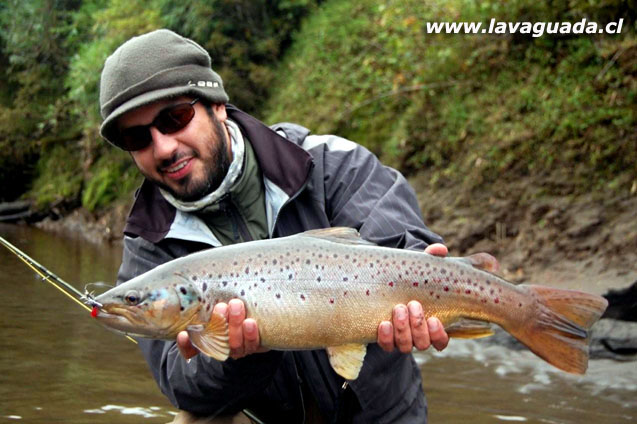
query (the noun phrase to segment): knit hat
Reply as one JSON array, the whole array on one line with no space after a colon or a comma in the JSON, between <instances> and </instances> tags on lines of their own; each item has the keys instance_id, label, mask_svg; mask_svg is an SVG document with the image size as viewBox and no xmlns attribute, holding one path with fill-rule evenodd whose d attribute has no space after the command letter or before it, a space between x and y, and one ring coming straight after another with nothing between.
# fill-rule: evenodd
<instances>
[{"instance_id":1,"label":"knit hat","mask_svg":"<svg viewBox=\"0 0 637 424\"><path fill-rule=\"evenodd\" d=\"M106 61L101 75L100 88L100 112L104 120L100 129L100 135L116 146L118 131L116 123L117 118L134 109L162 99L187 95L208 100L211 103L227 103L229 99L224 89L220 76L212 70L210 56L200 45L169 30L161 29L130 39L119 47Z\"/></svg>"}]
</instances>

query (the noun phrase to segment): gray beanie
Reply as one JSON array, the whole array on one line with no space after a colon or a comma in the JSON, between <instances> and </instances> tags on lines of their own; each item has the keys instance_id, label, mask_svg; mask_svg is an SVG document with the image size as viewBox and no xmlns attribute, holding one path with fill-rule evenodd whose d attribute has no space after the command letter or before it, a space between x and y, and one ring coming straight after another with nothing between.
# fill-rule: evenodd
<instances>
[{"instance_id":1,"label":"gray beanie","mask_svg":"<svg viewBox=\"0 0 637 424\"><path fill-rule=\"evenodd\" d=\"M100 88L100 112L104 120L100 129L100 134L111 143L116 144L117 134L117 118L134 109L161 99L186 95L205 99L212 103L227 103L229 99L224 89L220 76L211 69L211 59L207 52L195 42L168 30L161 29L130 39L119 47L106 61L101 75Z\"/></svg>"}]
</instances>

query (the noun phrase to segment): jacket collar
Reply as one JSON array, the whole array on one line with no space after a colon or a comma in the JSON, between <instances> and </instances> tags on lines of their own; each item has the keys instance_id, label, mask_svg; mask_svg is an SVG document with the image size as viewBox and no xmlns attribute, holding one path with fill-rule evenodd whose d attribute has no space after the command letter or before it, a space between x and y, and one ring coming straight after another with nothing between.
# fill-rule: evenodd
<instances>
[{"instance_id":1,"label":"jacket collar","mask_svg":"<svg viewBox=\"0 0 637 424\"><path fill-rule=\"evenodd\" d=\"M255 118L227 103L226 108L229 118L237 123L251 143L263 175L266 187L266 208L271 231L279 210L286 201L304 188L313 167L312 157L303 148L280 135ZM168 235L216 245L212 232L194 216L185 216L165 200L156 185L145 179L138 191L124 230L125 235L139 236L153 243L157 243ZM304 138L308 132L294 135ZM175 224L179 225L179 229L175 230ZM302 139L294 141L301 143Z\"/></svg>"}]
</instances>

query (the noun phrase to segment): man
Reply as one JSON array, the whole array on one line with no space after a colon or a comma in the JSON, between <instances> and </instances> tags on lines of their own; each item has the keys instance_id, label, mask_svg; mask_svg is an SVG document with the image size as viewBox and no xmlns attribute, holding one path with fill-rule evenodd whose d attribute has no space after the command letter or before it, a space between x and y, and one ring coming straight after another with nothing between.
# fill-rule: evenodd
<instances>
[{"instance_id":1,"label":"man","mask_svg":"<svg viewBox=\"0 0 637 424\"><path fill-rule=\"evenodd\" d=\"M220 78L211 68L210 56L199 45L168 30L158 30L127 41L106 60L101 79L100 103L103 122L100 134L115 146L127 150L146 179L136 194L136 198L125 228L124 255L117 282L125 281L171 259L202 249L245 241L290 235L310 229L344 226L358 229L362 237L380 245L425 250L431 254L447 255L440 238L425 227L412 189L397 171L383 166L369 151L350 141L334 136L312 136L306 128L293 124L280 124L270 128L229 104ZM175 406L199 416L225 416L247 408L265 422L426 422L426 406L418 367L410 353L413 347L443 349L449 340L438 319L425 319L419 302L395 306L392 321L379 324L378 343L370 345L359 378L348 383L332 371L324 351L268 352L259 345L258 323L247 317L243 301L234 298L227 304L216 304L214 311L227 317L232 358L222 363L198 354L183 331L174 342L139 340L140 347L162 391Z\"/></svg>"}]
</instances>

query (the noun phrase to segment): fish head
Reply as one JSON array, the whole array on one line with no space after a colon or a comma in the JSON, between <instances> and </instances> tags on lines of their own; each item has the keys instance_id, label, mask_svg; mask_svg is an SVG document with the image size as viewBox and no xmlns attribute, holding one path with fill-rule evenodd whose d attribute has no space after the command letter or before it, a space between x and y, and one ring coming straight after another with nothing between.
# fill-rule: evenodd
<instances>
[{"instance_id":1,"label":"fish head","mask_svg":"<svg viewBox=\"0 0 637 424\"><path fill-rule=\"evenodd\" d=\"M100 323L113 330L129 335L150 338L171 340L189 325L197 322L201 309L202 296L196 285L179 275L175 275L164 279L152 281L138 277L109 290L95 298L93 315Z\"/></svg>"}]
</instances>

